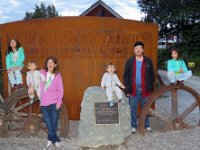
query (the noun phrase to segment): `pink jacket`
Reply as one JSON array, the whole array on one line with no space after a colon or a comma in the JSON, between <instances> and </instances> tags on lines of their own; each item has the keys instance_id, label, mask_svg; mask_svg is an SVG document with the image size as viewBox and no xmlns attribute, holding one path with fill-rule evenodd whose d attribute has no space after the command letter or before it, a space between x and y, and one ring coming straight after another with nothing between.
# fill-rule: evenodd
<instances>
[{"instance_id":1,"label":"pink jacket","mask_svg":"<svg viewBox=\"0 0 200 150\"><path fill-rule=\"evenodd\" d=\"M61 106L62 102L62 99L64 94L64 90L63 85L62 78L60 73L57 73L54 78L51 84L48 88L46 92L44 91L45 83L41 81L40 83L41 93L41 100L40 105L43 106L48 106L52 104L58 104L56 105ZM46 79L47 74L46 70L42 70L40 71L45 77L45 81Z\"/></svg>"}]
</instances>

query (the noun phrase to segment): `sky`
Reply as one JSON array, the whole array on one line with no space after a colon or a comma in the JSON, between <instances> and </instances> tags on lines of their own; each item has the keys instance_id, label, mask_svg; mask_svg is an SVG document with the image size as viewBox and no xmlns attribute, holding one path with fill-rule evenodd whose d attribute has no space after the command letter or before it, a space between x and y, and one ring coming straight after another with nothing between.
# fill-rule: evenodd
<instances>
[{"instance_id":1,"label":"sky","mask_svg":"<svg viewBox=\"0 0 200 150\"><path fill-rule=\"evenodd\" d=\"M0 24L16 21L22 20L25 16L25 12L33 12L35 7L35 4L40 5L41 2L44 2L46 6L53 4L58 12L60 16L78 16L87 9L94 3L98 0L0 0ZM137 4L137 0L102 0L120 15L125 19L137 20L141 20L142 14Z\"/></svg>"}]
</instances>

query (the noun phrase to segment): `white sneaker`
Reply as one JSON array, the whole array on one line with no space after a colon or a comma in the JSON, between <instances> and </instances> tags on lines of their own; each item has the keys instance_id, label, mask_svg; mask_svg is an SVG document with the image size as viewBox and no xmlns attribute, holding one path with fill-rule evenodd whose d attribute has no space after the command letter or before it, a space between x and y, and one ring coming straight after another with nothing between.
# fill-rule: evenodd
<instances>
[{"instance_id":1,"label":"white sneaker","mask_svg":"<svg viewBox=\"0 0 200 150\"><path fill-rule=\"evenodd\" d=\"M60 148L61 147L60 142L56 142L55 144L56 148Z\"/></svg>"},{"instance_id":2,"label":"white sneaker","mask_svg":"<svg viewBox=\"0 0 200 150\"><path fill-rule=\"evenodd\" d=\"M151 127L147 127L146 130L148 132L152 132L152 131Z\"/></svg>"},{"instance_id":3,"label":"white sneaker","mask_svg":"<svg viewBox=\"0 0 200 150\"><path fill-rule=\"evenodd\" d=\"M132 128L132 133L136 133L136 128Z\"/></svg>"},{"instance_id":4,"label":"white sneaker","mask_svg":"<svg viewBox=\"0 0 200 150\"><path fill-rule=\"evenodd\" d=\"M47 142L47 146L46 144L45 148L43 148L43 150L47 150L54 144L52 142L48 140Z\"/></svg>"},{"instance_id":5,"label":"white sneaker","mask_svg":"<svg viewBox=\"0 0 200 150\"><path fill-rule=\"evenodd\" d=\"M114 102L110 102L109 104L109 108L110 107L114 106Z\"/></svg>"}]
</instances>

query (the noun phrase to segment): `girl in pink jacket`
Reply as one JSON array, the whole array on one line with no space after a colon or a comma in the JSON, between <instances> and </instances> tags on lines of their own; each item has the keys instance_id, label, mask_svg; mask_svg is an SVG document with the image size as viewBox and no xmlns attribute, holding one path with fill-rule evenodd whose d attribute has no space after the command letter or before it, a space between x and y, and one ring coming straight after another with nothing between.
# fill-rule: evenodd
<instances>
[{"instance_id":1,"label":"girl in pink jacket","mask_svg":"<svg viewBox=\"0 0 200 150\"><path fill-rule=\"evenodd\" d=\"M47 144L44 149L47 149L50 148L54 143L57 148L60 147L60 140L56 132L57 132L57 128L59 113L60 108L62 103L62 99L64 94L63 84L61 74L59 73L58 66L58 62L56 58L54 57L48 57L45 63L45 69L40 71L44 76L45 78L45 82L40 81L41 94L40 92L41 101L40 106L41 104L41 108L43 115L48 131L48 140Z\"/></svg>"}]
</instances>

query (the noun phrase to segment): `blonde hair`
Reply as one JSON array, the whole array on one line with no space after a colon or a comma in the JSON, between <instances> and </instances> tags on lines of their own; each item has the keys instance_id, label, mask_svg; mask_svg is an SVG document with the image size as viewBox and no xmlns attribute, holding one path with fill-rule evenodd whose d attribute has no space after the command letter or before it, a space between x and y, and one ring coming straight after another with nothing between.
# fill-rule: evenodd
<instances>
[{"instance_id":1,"label":"blonde hair","mask_svg":"<svg viewBox=\"0 0 200 150\"><path fill-rule=\"evenodd\" d=\"M114 64L111 62L109 62L106 67L107 68L109 67L107 66L112 66L116 68L115 64Z\"/></svg>"},{"instance_id":2,"label":"blonde hair","mask_svg":"<svg viewBox=\"0 0 200 150\"><path fill-rule=\"evenodd\" d=\"M111 62L109 62L106 67L106 71L108 68L108 66L113 66L114 68L114 72L117 73L116 69L116 65Z\"/></svg>"}]
</instances>

